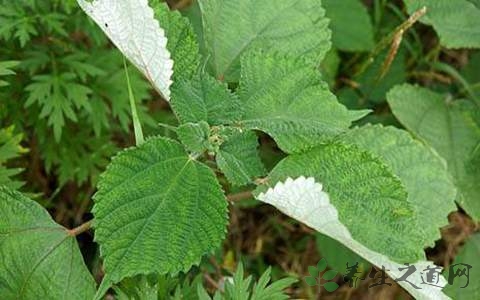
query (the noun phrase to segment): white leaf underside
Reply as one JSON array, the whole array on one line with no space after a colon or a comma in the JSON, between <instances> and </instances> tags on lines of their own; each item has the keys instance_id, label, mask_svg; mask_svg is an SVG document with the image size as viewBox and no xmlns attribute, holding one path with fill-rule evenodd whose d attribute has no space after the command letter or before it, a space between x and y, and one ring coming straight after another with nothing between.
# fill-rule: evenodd
<instances>
[{"instance_id":1,"label":"white leaf underside","mask_svg":"<svg viewBox=\"0 0 480 300\"><path fill-rule=\"evenodd\" d=\"M391 278L396 279L405 274L405 270L400 271L398 268L404 268L406 266L392 261L386 256L371 250L352 238L348 229L340 222L337 209L330 203L329 196L322 189L322 184L315 182L314 178L300 177L296 179L289 178L284 182L278 182L274 188L270 188L267 192L259 194L257 197L260 201L270 204L289 216L301 222L323 234L335 239L378 267L384 266ZM428 261L419 261L413 264L416 268L416 272L406 279L422 289L414 289L408 282L397 282L413 296L417 299L424 300L451 299L443 293L441 288L428 285L422 283L421 273L428 266L433 266L435 263ZM440 275L440 281L438 285L444 287L447 283L444 277Z\"/></svg>"},{"instance_id":2,"label":"white leaf underside","mask_svg":"<svg viewBox=\"0 0 480 300\"><path fill-rule=\"evenodd\" d=\"M166 49L167 41L164 31L160 26L158 21L154 17L154 13L152 9L148 4L148 0L96 0L92 2L88 2L85 0L76 0L80 6L98 25L115 45L147 78L153 85L158 92L167 100L169 100L170 94L171 78L173 74L173 61L170 57L170 52Z\"/></svg>"}]
</instances>

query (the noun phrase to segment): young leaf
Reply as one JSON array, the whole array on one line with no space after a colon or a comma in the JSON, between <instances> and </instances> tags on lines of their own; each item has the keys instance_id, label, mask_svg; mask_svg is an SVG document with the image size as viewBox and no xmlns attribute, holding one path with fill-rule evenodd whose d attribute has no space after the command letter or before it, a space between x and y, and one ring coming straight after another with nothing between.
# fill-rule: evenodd
<instances>
[{"instance_id":1,"label":"young leaf","mask_svg":"<svg viewBox=\"0 0 480 300\"><path fill-rule=\"evenodd\" d=\"M80 300L92 299L95 292L95 281L86 267L74 236L68 233L67 229L55 223L43 207L19 193L0 186L0 247L1 251L0 268L0 299L76 299Z\"/></svg>"},{"instance_id":2,"label":"young leaf","mask_svg":"<svg viewBox=\"0 0 480 300\"><path fill-rule=\"evenodd\" d=\"M307 285L311 286L315 286L319 283L317 283L317 279L315 277L307 276L303 279L306 281Z\"/></svg>"},{"instance_id":3,"label":"young leaf","mask_svg":"<svg viewBox=\"0 0 480 300\"><path fill-rule=\"evenodd\" d=\"M322 279L327 280L331 280L339 273L335 270L328 270L330 271L326 271L322 276Z\"/></svg>"},{"instance_id":4,"label":"young leaf","mask_svg":"<svg viewBox=\"0 0 480 300\"><path fill-rule=\"evenodd\" d=\"M316 267L312 266L308 266L308 271L311 276L315 278L319 275L319 271Z\"/></svg>"},{"instance_id":5,"label":"young leaf","mask_svg":"<svg viewBox=\"0 0 480 300\"><path fill-rule=\"evenodd\" d=\"M344 51L370 51L374 46L374 40L373 27L366 6L359 0L344 0L340 1L336 0L321 0L326 11L326 16L331 20L330 24L330 28L332 31L332 42L335 47Z\"/></svg>"},{"instance_id":6,"label":"young leaf","mask_svg":"<svg viewBox=\"0 0 480 300\"><path fill-rule=\"evenodd\" d=\"M281 149L288 153L299 152L324 142L344 131L350 126L352 122L364 116L367 111L349 111L339 103L326 84L321 82L319 71L305 63L304 59L297 59L268 52L252 51L242 57L242 76L239 90L240 98L245 108L245 114L242 123L246 128L264 131L274 138Z\"/></svg>"},{"instance_id":7,"label":"young leaf","mask_svg":"<svg viewBox=\"0 0 480 300\"><path fill-rule=\"evenodd\" d=\"M473 104L465 100L452 100L424 88L408 85L400 85L391 90L387 96L390 105L394 114L407 129L433 147L447 162L449 171L452 175L459 192L457 196L457 201L466 211L471 216L476 220L480 219L480 186L478 182L480 175L475 163L480 163L476 158L479 154L477 149L480 142L480 125L476 123L474 115L478 110Z\"/></svg>"},{"instance_id":8,"label":"young leaf","mask_svg":"<svg viewBox=\"0 0 480 300\"><path fill-rule=\"evenodd\" d=\"M199 123L186 123L181 125L177 128L176 132L180 140L188 150L194 152L201 153L207 150L210 146L209 138L210 134L210 128L207 122L202 121Z\"/></svg>"},{"instance_id":9,"label":"young leaf","mask_svg":"<svg viewBox=\"0 0 480 300\"><path fill-rule=\"evenodd\" d=\"M321 258L317 264L317 268L319 272L323 272L327 267L327 262L325 258Z\"/></svg>"},{"instance_id":10,"label":"young leaf","mask_svg":"<svg viewBox=\"0 0 480 300\"><path fill-rule=\"evenodd\" d=\"M219 245L224 236L227 222L227 202L213 172L206 166L190 158L184 151L181 145L168 139L156 137L148 140L139 147L125 150L115 157L99 181L98 190L94 197L95 239L99 243L106 275L97 294L97 299L103 295L111 284L133 275L155 273L161 274L188 271L191 266L198 263L201 257Z\"/></svg>"},{"instance_id":11,"label":"young leaf","mask_svg":"<svg viewBox=\"0 0 480 300\"><path fill-rule=\"evenodd\" d=\"M387 165L392 169L393 173L400 178L408 193L408 200L412 205L417 213L417 228L418 234L424 237L423 247L434 247L435 241L441 238L440 231L441 227L448 225L448 218L449 213L456 210L455 199L457 191L451 177L448 172L444 161L428 147L412 138L407 132L393 127L387 127L367 125L350 131L341 137L342 141L354 144L378 156Z\"/></svg>"},{"instance_id":12,"label":"young leaf","mask_svg":"<svg viewBox=\"0 0 480 300\"><path fill-rule=\"evenodd\" d=\"M207 48L206 57L212 74L219 79L224 79L229 82L238 82L240 74L240 58L244 52L253 48L271 49L298 57L309 57L312 61L312 66L318 65L330 47L330 32L328 28L328 21L325 17L325 12L321 5L321 1L313 0L295 1L297 0L267 1L244 0L240 1L218 0L200 0L199 4L202 15L205 44Z\"/></svg>"},{"instance_id":13,"label":"young leaf","mask_svg":"<svg viewBox=\"0 0 480 300\"><path fill-rule=\"evenodd\" d=\"M177 117L181 123L206 121L211 125L215 125L230 124L240 119L243 114L243 109L236 95L230 92L227 85L216 80L207 74L195 76L193 79L176 82L172 88L172 95L171 106Z\"/></svg>"},{"instance_id":14,"label":"young leaf","mask_svg":"<svg viewBox=\"0 0 480 300\"><path fill-rule=\"evenodd\" d=\"M323 285L323 287L329 292L333 292L340 286L335 282L328 282Z\"/></svg>"},{"instance_id":15,"label":"young leaf","mask_svg":"<svg viewBox=\"0 0 480 300\"><path fill-rule=\"evenodd\" d=\"M154 13L148 4L148 0L126 0L122 1L112 0L95 0L91 3L85 0L76 0L82 9L90 16L120 50L147 78L164 98L168 100L170 96L171 77L173 73L173 62L170 58L170 54L166 47L168 43L163 31L158 22L154 17Z\"/></svg>"},{"instance_id":16,"label":"young leaf","mask_svg":"<svg viewBox=\"0 0 480 300\"><path fill-rule=\"evenodd\" d=\"M322 184L318 183L312 178L299 177L295 180L287 178L285 182L278 182L274 188L270 188L266 193L259 193L258 199L274 206L289 216L340 242L377 266L384 266L387 273L395 280L404 274L401 270L405 265L393 261L384 253L389 252L386 245L395 237L386 232L378 234L378 239L383 241L384 250L374 251L371 244L365 244L354 238L349 230L342 221L341 213L336 208L341 206L330 201L334 199L323 191ZM450 299L437 287L423 284L421 289L415 289L408 283L404 281L397 282L417 299L422 300L445 300ZM416 285L422 285L422 278L419 271L409 277L409 281ZM423 270L434 263L427 261L421 260L415 263L417 270ZM338 286L325 284L324 287L328 290L335 290ZM369 216L363 214L364 219L357 220L358 225L367 221ZM446 286L446 280L441 276L439 286ZM340 193L349 193L349 189L347 184ZM397 235L404 236L406 231L402 231ZM381 225L386 225L381 222L376 222ZM374 234L371 230L368 234ZM331 163L328 161L323 164Z\"/></svg>"},{"instance_id":17,"label":"young leaf","mask_svg":"<svg viewBox=\"0 0 480 300\"><path fill-rule=\"evenodd\" d=\"M229 130L228 136L220 136L220 138L225 140L219 148L216 154L216 161L219 168L225 175L230 183L234 185L245 185L251 182L253 178L265 175L266 171L261 160L257 149L258 147L258 137L253 131L242 131L235 129Z\"/></svg>"},{"instance_id":18,"label":"young leaf","mask_svg":"<svg viewBox=\"0 0 480 300\"><path fill-rule=\"evenodd\" d=\"M308 152L302 154L290 155L278 164L267 178L271 185L290 177L295 178L301 176L313 177L318 181L322 181L325 190L330 196L331 201L338 209L340 221L348 228L354 238L374 251L381 252L395 261L402 262L409 262L424 258L423 244L424 240L421 235L415 234L418 229L416 225L417 216L411 203L407 201L407 192L398 177L394 175L390 169L375 156L352 145L347 145L336 143L332 143L314 148Z\"/></svg>"},{"instance_id":19,"label":"young leaf","mask_svg":"<svg viewBox=\"0 0 480 300\"><path fill-rule=\"evenodd\" d=\"M480 48L480 7L466 0L404 0L408 11L411 14L423 7L427 7L427 14L420 20L427 24L432 25L440 37L441 44L449 48Z\"/></svg>"}]
</instances>

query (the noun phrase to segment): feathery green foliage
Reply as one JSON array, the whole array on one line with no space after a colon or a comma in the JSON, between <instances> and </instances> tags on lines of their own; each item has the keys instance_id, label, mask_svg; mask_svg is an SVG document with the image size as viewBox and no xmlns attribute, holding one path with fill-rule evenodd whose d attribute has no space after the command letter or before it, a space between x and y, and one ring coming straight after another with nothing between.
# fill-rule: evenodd
<instances>
[{"instance_id":1,"label":"feathery green foliage","mask_svg":"<svg viewBox=\"0 0 480 300\"><path fill-rule=\"evenodd\" d=\"M10 168L6 165L9 160L16 158L25 153L29 151L20 145L23 138L23 134L15 134L13 125L6 128L0 129L0 185L6 186L12 189L17 189L21 187L24 183L15 179L11 178L23 171L23 168Z\"/></svg>"}]
</instances>

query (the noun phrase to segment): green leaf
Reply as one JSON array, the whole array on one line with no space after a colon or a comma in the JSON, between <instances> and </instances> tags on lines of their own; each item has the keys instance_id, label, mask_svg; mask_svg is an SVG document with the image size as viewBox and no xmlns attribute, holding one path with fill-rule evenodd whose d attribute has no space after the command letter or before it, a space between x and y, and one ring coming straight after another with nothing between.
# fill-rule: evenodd
<instances>
[{"instance_id":1,"label":"green leaf","mask_svg":"<svg viewBox=\"0 0 480 300\"><path fill-rule=\"evenodd\" d=\"M54 222L45 209L38 204L19 193L0 186L0 247L1 251L0 270L0 299L7 299L92 299L95 292L95 282L84 263L75 238L64 228Z\"/></svg>"},{"instance_id":2,"label":"green leaf","mask_svg":"<svg viewBox=\"0 0 480 300\"><path fill-rule=\"evenodd\" d=\"M199 46L197 41L197 37L189 20L181 15L179 11L171 11L165 3L157 1L149 0L149 2L155 14L155 18L159 21L165 31L165 34L168 39L167 48L171 52L171 57L174 62L173 67L174 74L173 72L172 80L175 82L182 78L191 78L197 70L200 61Z\"/></svg>"},{"instance_id":3,"label":"green leaf","mask_svg":"<svg viewBox=\"0 0 480 300\"><path fill-rule=\"evenodd\" d=\"M336 0L321 0L326 11L326 15L331 21L329 26L332 31L332 42L335 47L344 51L370 51L374 46L374 40L373 27L366 7L360 0L344 0L340 1Z\"/></svg>"},{"instance_id":4,"label":"green leaf","mask_svg":"<svg viewBox=\"0 0 480 300\"><path fill-rule=\"evenodd\" d=\"M17 61L0 61L0 77L4 76L13 75L15 74L15 72L11 69L15 67L20 63ZM5 81L1 80L0 81L0 87L3 87L9 85L9 83Z\"/></svg>"},{"instance_id":5,"label":"green leaf","mask_svg":"<svg viewBox=\"0 0 480 300\"><path fill-rule=\"evenodd\" d=\"M297 281L295 278L288 277L272 282L269 286L268 284L271 280L271 267L269 267L261 276L257 283L255 283L252 293L251 300L286 300L290 298L282 291Z\"/></svg>"},{"instance_id":6,"label":"green leaf","mask_svg":"<svg viewBox=\"0 0 480 300\"><path fill-rule=\"evenodd\" d=\"M317 147L305 153L288 156L275 167L268 178L271 185L281 182L290 177L295 178L302 176L312 177L323 184L325 192L329 194L332 204L338 209L339 219L347 227L354 239L371 249L385 255L398 262L409 262L424 258L423 244L425 243L423 237L417 233L416 216L413 205L407 200L407 193L401 182L386 165L374 156L353 146L334 143Z\"/></svg>"},{"instance_id":7,"label":"green leaf","mask_svg":"<svg viewBox=\"0 0 480 300\"><path fill-rule=\"evenodd\" d=\"M325 258L322 258L317 264L317 268L319 272L323 272L327 267L327 262Z\"/></svg>"},{"instance_id":8,"label":"green leaf","mask_svg":"<svg viewBox=\"0 0 480 300\"><path fill-rule=\"evenodd\" d=\"M400 178L408 193L408 200L414 208L417 214L417 231L424 239L423 247L434 247L435 241L441 238L440 231L441 227L448 225L448 216L451 212L456 210L455 200L456 188L447 170L445 162L427 146L415 140L405 131L392 127L388 127L368 125L348 132L341 139L345 142L352 143L376 155Z\"/></svg>"},{"instance_id":9,"label":"green leaf","mask_svg":"<svg viewBox=\"0 0 480 300\"><path fill-rule=\"evenodd\" d=\"M351 232L342 221L341 213L331 201L330 196L324 191L323 186L312 177L306 178L302 176L295 179L289 177L283 182L279 182L273 187L256 196L259 200L272 205L284 213L321 233L338 241L377 266L381 266L391 278L398 278L404 274L405 261L414 264L417 270L424 270L429 266L439 269L432 262L423 260L417 261L406 260L401 263L396 263L383 253L390 250L385 247L382 252L373 251L370 247L374 245L365 245L353 237ZM409 276L409 281L397 281L404 288L416 299L448 299L441 289L447 284L444 277L437 274L439 287L435 286L423 285L421 289L417 289L411 284L420 285L424 283L421 272L417 272ZM387 243L392 241L392 235L385 231L381 233L375 233L371 230L366 230L370 234L376 234ZM351 215L352 219L359 215L366 218L358 221L358 225L371 217L359 211L354 211ZM350 182L343 177L345 185L338 191L345 194L349 193L349 186ZM379 226L386 226L387 220L373 218ZM399 239L407 240L412 238L406 236L404 230L404 234L398 233ZM391 226L398 230L399 228L394 220L390 220ZM382 180L378 174L371 174L375 181ZM331 161L323 160L323 164L331 165ZM366 202L358 199L362 205ZM407 247L412 247L409 243L405 243ZM329 176L323 177L328 181ZM357 163L354 159L351 164Z\"/></svg>"},{"instance_id":10,"label":"green leaf","mask_svg":"<svg viewBox=\"0 0 480 300\"><path fill-rule=\"evenodd\" d=\"M253 178L265 175L266 171L261 160L257 149L259 145L257 135L251 131L242 131L235 129L227 129L222 132L229 131L227 135L220 134L220 138L225 140L224 141L219 148L216 155L216 161L219 168L233 185L245 185L252 182Z\"/></svg>"},{"instance_id":11,"label":"green leaf","mask_svg":"<svg viewBox=\"0 0 480 300\"><path fill-rule=\"evenodd\" d=\"M210 146L209 138L210 134L210 128L207 122L202 121L199 123L186 123L181 125L177 128L176 132L180 140L185 147L190 151L197 153L202 153L207 150Z\"/></svg>"},{"instance_id":12,"label":"green leaf","mask_svg":"<svg viewBox=\"0 0 480 300\"><path fill-rule=\"evenodd\" d=\"M322 276L322 279L327 280L331 280L339 273L335 270L328 270L330 271L326 271Z\"/></svg>"},{"instance_id":13,"label":"green leaf","mask_svg":"<svg viewBox=\"0 0 480 300\"><path fill-rule=\"evenodd\" d=\"M241 123L247 128L261 130L273 137L281 149L288 153L301 151L324 142L344 131L350 126L352 122L364 116L367 111L349 111L337 101L336 97L330 92L327 85L320 80L321 74L315 69L310 66L302 59L296 59L268 52L253 51L246 54L242 59L242 77L239 90L240 98L245 108L245 115Z\"/></svg>"},{"instance_id":14,"label":"green leaf","mask_svg":"<svg viewBox=\"0 0 480 300\"><path fill-rule=\"evenodd\" d=\"M452 284L449 284L444 290L446 294L456 300L475 300L480 298L480 283L478 279L480 276L480 265L479 261L480 253L480 234L477 233L471 236L466 242L451 264L452 268L444 275L448 278L451 273L452 275ZM472 267L469 271L468 278L469 276L469 282L468 286L464 287L468 280L465 276L461 277L456 277L452 274L455 274L457 269L461 270L466 266L456 265L459 264L467 264Z\"/></svg>"},{"instance_id":15,"label":"green leaf","mask_svg":"<svg viewBox=\"0 0 480 300\"><path fill-rule=\"evenodd\" d=\"M411 14L417 10L425 6L427 9L427 13L421 20L423 23L432 25L440 37L441 44L449 48L480 48L480 8L473 3L466 0L404 0L408 11Z\"/></svg>"},{"instance_id":16,"label":"green leaf","mask_svg":"<svg viewBox=\"0 0 480 300\"><path fill-rule=\"evenodd\" d=\"M387 98L394 114L407 129L435 149L447 162L448 168L459 191L457 198L458 203L476 220L480 220L480 192L478 168L471 163L479 160L474 159L478 156L478 146L480 142L480 127L475 121L474 114L479 111L473 104L465 100L453 100L440 94L435 93L427 89L410 85L402 85L396 87L389 92Z\"/></svg>"},{"instance_id":17,"label":"green leaf","mask_svg":"<svg viewBox=\"0 0 480 300\"><path fill-rule=\"evenodd\" d=\"M183 80L177 83L172 86L172 94L171 105L173 110L180 122L185 123L189 122L196 123L201 121L205 121L212 125L230 124L240 119L243 111L240 103L235 94L231 93L226 85L205 74L196 76L191 80Z\"/></svg>"},{"instance_id":18,"label":"green leaf","mask_svg":"<svg viewBox=\"0 0 480 300\"><path fill-rule=\"evenodd\" d=\"M312 62L312 66L318 65L330 47L330 32L328 28L328 21L325 17L325 12L321 5L321 1L311 0L258 1L252 0L237 1L219 0L200 0L199 3L202 14L205 44L207 49L206 57L210 71L216 78L223 79L229 82L237 82L240 75L240 58L244 52L253 48L271 49L299 57L309 57Z\"/></svg>"},{"instance_id":19,"label":"green leaf","mask_svg":"<svg viewBox=\"0 0 480 300\"><path fill-rule=\"evenodd\" d=\"M312 266L308 266L308 271L311 276L316 278L319 274L319 270L316 267Z\"/></svg>"},{"instance_id":20,"label":"green leaf","mask_svg":"<svg viewBox=\"0 0 480 300\"><path fill-rule=\"evenodd\" d=\"M304 278L307 284L307 285L312 286L313 286L317 285L317 281L315 277L306 276L305 278Z\"/></svg>"},{"instance_id":21,"label":"green leaf","mask_svg":"<svg viewBox=\"0 0 480 300\"><path fill-rule=\"evenodd\" d=\"M323 285L323 287L329 292L334 292L337 288L338 290L339 285L337 283L333 282L328 282Z\"/></svg>"},{"instance_id":22,"label":"green leaf","mask_svg":"<svg viewBox=\"0 0 480 300\"><path fill-rule=\"evenodd\" d=\"M371 264L354 252L339 242L325 235L318 233L315 235L317 248L322 256L323 256L327 259L329 267L340 272L345 272L347 263L350 266L358 263L359 267L359 271L363 273L367 272L371 265Z\"/></svg>"},{"instance_id":23,"label":"green leaf","mask_svg":"<svg viewBox=\"0 0 480 300\"><path fill-rule=\"evenodd\" d=\"M104 262L106 276L97 294L97 299L103 295L110 284L118 282L123 278L139 274L147 274L155 272L159 274L183 272L188 271L191 266L198 263L202 255L210 252L218 246L224 237L227 220L227 202L213 172L206 166L190 158L184 151L181 145L168 139L156 137L148 140L139 147L127 149L115 157L99 181L98 190L94 197L95 239L99 243Z\"/></svg>"},{"instance_id":24,"label":"green leaf","mask_svg":"<svg viewBox=\"0 0 480 300\"><path fill-rule=\"evenodd\" d=\"M15 134L13 125L9 127L0 129L0 184L12 189L17 189L21 187L25 183L11 178L24 170L20 168L8 168L5 164L11 159L16 158L23 154L29 151L20 144L23 139L23 134Z\"/></svg>"}]
</instances>

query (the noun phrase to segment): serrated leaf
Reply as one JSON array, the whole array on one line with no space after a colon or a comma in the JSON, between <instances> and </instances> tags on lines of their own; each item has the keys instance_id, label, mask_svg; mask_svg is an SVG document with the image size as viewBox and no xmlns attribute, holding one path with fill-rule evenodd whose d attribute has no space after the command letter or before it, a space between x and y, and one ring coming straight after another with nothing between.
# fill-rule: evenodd
<instances>
[{"instance_id":1,"label":"serrated leaf","mask_svg":"<svg viewBox=\"0 0 480 300\"><path fill-rule=\"evenodd\" d=\"M408 11L410 14L424 7L428 8L425 16L420 19L422 22L433 26L440 37L441 44L449 48L480 48L480 8L473 3L466 0L404 0Z\"/></svg>"},{"instance_id":2,"label":"serrated leaf","mask_svg":"<svg viewBox=\"0 0 480 300\"><path fill-rule=\"evenodd\" d=\"M445 277L448 278L451 273L452 275L452 284L449 284L445 289L445 293L455 300L475 300L480 298L480 283L478 279L480 275L480 265L479 261L480 253L480 234L476 233L469 238L460 250L452 263L451 262L452 269L445 273ZM468 278L464 276L457 277L453 275L460 269L459 275L464 267L468 269L468 266L456 265L458 264L466 264L472 266L468 271ZM464 287L466 284L468 280L468 286Z\"/></svg>"},{"instance_id":3,"label":"serrated leaf","mask_svg":"<svg viewBox=\"0 0 480 300\"><path fill-rule=\"evenodd\" d=\"M185 147L190 151L198 153L201 153L207 150L210 146L209 138L210 134L210 129L209 124L203 121L199 123L186 123L181 125L177 128L176 132L180 140Z\"/></svg>"},{"instance_id":4,"label":"serrated leaf","mask_svg":"<svg viewBox=\"0 0 480 300\"><path fill-rule=\"evenodd\" d=\"M327 280L331 280L339 273L335 270L328 270L330 271L326 271L322 276L322 279Z\"/></svg>"},{"instance_id":5,"label":"serrated leaf","mask_svg":"<svg viewBox=\"0 0 480 300\"><path fill-rule=\"evenodd\" d=\"M316 69L308 65L301 59L297 59L268 52L253 51L246 54L242 59L242 76L239 91L240 98L245 108L245 115L241 123L247 128L261 130L272 136L283 151L289 153L302 151L332 138L347 129L353 121L363 117L367 111L350 111L338 102L336 98L329 90L327 85L321 82L321 75Z\"/></svg>"},{"instance_id":6,"label":"serrated leaf","mask_svg":"<svg viewBox=\"0 0 480 300\"><path fill-rule=\"evenodd\" d=\"M20 168L9 168L5 165L8 160L18 157L23 154L29 151L20 145L23 139L23 134L15 134L13 125L9 127L0 129L0 186L4 185L5 186L12 189L17 189L21 187L24 183L11 178L18 174L24 170Z\"/></svg>"},{"instance_id":7,"label":"serrated leaf","mask_svg":"<svg viewBox=\"0 0 480 300\"><path fill-rule=\"evenodd\" d=\"M425 239L417 232L416 215L412 204L408 202L406 190L401 182L386 165L373 155L354 146L349 146L338 143L334 143L317 147L303 154L290 155L278 164L267 178L271 186L290 177L296 178L302 176L314 177L318 181L322 181L325 192L330 195L330 201L338 209L340 221L348 228L354 238L374 251L381 252L395 261L402 262L409 262L424 258L423 244ZM410 233L406 237L405 232Z\"/></svg>"},{"instance_id":8,"label":"serrated leaf","mask_svg":"<svg viewBox=\"0 0 480 300\"><path fill-rule=\"evenodd\" d=\"M329 292L334 292L337 288L338 290L339 285L337 283L333 282L328 282L323 285L323 287Z\"/></svg>"},{"instance_id":9,"label":"serrated leaf","mask_svg":"<svg viewBox=\"0 0 480 300\"><path fill-rule=\"evenodd\" d=\"M199 46L197 41L197 37L189 20L181 15L179 11L173 11L168 8L167 4L159 1L149 0L150 3L154 11L156 19L161 23L166 35L168 39L167 48L170 52L174 62L172 80L175 82L182 78L191 78L196 72L200 62Z\"/></svg>"},{"instance_id":10,"label":"serrated leaf","mask_svg":"<svg viewBox=\"0 0 480 300\"><path fill-rule=\"evenodd\" d=\"M344 51L370 51L374 45L374 40L373 27L366 7L360 0L344 0L340 1L336 0L322 0L322 3L326 11L326 16L331 20L329 26L332 31L332 42L335 47Z\"/></svg>"},{"instance_id":11,"label":"serrated leaf","mask_svg":"<svg viewBox=\"0 0 480 300\"><path fill-rule=\"evenodd\" d=\"M386 232L377 234L382 241L384 251L380 247L379 252L372 249L373 244L364 244L354 237L342 220L341 211L337 210L342 203L334 203L332 197L323 190L323 186L312 178L298 177L297 179L287 178L285 182L280 182L266 192L258 195L259 200L271 204L289 216L340 242L377 266L383 266L390 277L396 279L403 275L403 264L392 261L385 253L388 249L384 244L392 241L393 236ZM397 282L417 299L424 300L450 299L437 286L422 285L422 289L415 289L408 283L404 281ZM408 277L410 283L421 285L423 281L419 271ZM433 265L432 262L420 260L414 264L417 270L423 270L428 266ZM358 226L368 220L368 215L355 211L350 217L361 215L365 218L357 221ZM438 285L442 287L446 285L446 281L441 275ZM346 182L346 186L342 188L341 193L348 193L348 185L352 182ZM378 225L384 225L384 220L376 220ZM323 164L330 164L330 161L323 161ZM400 233L402 239L409 239ZM375 173L370 176L379 178ZM359 187L350 187L355 191ZM372 230L368 230L368 234L373 234ZM325 181L330 177L324 176ZM330 189L329 194L335 191ZM368 200L373 202L373 197ZM358 198L359 202L365 202ZM326 191L328 186L324 185Z\"/></svg>"},{"instance_id":12,"label":"serrated leaf","mask_svg":"<svg viewBox=\"0 0 480 300\"><path fill-rule=\"evenodd\" d=\"M316 278L319 274L319 270L316 267L312 266L308 266L308 271L311 276Z\"/></svg>"},{"instance_id":13,"label":"serrated leaf","mask_svg":"<svg viewBox=\"0 0 480 300\"><path fill-rule=\"evenodd\" d=\"M284 294L283 290L289 287L289 286L297 281L295 278L291 278L289 277L278 280L269 284L271 280L271 267L269 267L261 276L257 283L255 283L250 300L286 300L290 298L285 294Z\"/></svg>"},{"instance_id":14,"label":"serrated leaf","mask_svg":"<svg viewBox=\"0 0 480 300\"><path fill-rule=\"evenodd\" d=\"M0 77L5 76L14 75L15 73L12 69L18 65L20 63L17 61L0 61ZM9 85L9 83L5 81L1 80L0 81L0 87L3 87Z\"/></svg>"},{"instance_id":15,"label":"serrated leaf","mask_svg":"<svg viewBox=\"0 0 480 300\"><path fill-rule=\"evenodd\" d=\"M173 62L170 58L170 53L167 49L167 39L164 34L164 30L160 27L159 23L154 17L154 13L152 9L148 4L148 0L125 0L121 1L113 0L95 0L91 3L84 0L76 0L80 6L97 24L117 47L148 79L162 96L168 101L170 97L170 86L172 82L171 77L173 73Z\"/></svg>"},{"instance_id":16,"label":"serrated leaf","mask_svg":"<svg viewBox=\"0 0 480 300\"><path fill-rule=\"evenodd\" d=\"M157 273L161 274L188 271L191 266L198 263L201 257L218 246L224 237L227 220L227 202L213 172L206 166L191 159L184 151L180 144L165 138L157 137L148 140L139 147L127 149L115 157L99 181L98 190L94 197L95 239L99 243L104 262L106 276L97 294L97 299L105 293L111 283L119 282L123 278L139 274Z\"/></svg>"},{"instance_id":17,"label":"serrated leaf","mask_svg":"<svg viewBox=\"0 0 480 300\"><path fill-rule=\"evenodd\" d=\"M37 203L27 198L21 194L0 186L0 251L1 255L0 264L0 299L77 299L81 300L92 299L95 292L95 281L86 267L74 236L70 235L65 228L55 223L46 211Z\"/></svg>"},{"instance_id":18,"label":"serrated leaf","mask_svg":"<svg viewBox=\"0 0 480 300\"><path fill-rule=\"evenodd\" d=\"M236 95L230 92L226 84L220 82L206 74L196 76L191 80L183 80L175 84L172 88L172 97L171 104L172 108L181 123L189 122L196 123L201 121L205 121L212 125L230 124L240 119L243 113L241 104Z\"/></svg>"},{"instance_id":19,"label":"serrated leaf","mask_svg":"<svg viewBox=\"0 0 480 300\"><path fill-rule=\"evenodd\" d=\"M392 127L388 127L368 125L348 132L340 139L345 142L352 143L380 157L382 161L392 169L393 173L400 178L408 193L408 200L412 205L417 213L417 229L424 238L423 247L434 247L435 241L441 238L440 228L448 224L448 214L456 210L455 200L456 188L447 170L445 162L425 145L415 140L405 131Z\"/></svg>"},{"instance_id":20,"label":"serrated leaf","mask_svg":"<svg viewBox=\"0 0 480 300\"><path fill-rule=\"evenodd\" d=\"M219 168L225 175L230 183L234 185L245 185L252 182L253 178L265 175L266 171L261 160L257 149L259 145L257 135L251 131L242 131L235 129L229 130L228 136L223 136L220 132L220 138L225 140L219 148L216 154L216 161Z\"/></svg>"},{"instance_id":21,"label":"serrated leaf","mask_svg":"<svg viewBox=\"0 0 480 300\"><path fill-rule=\"evenodd\" d=\"M223 79L229 82L237 82L240 75L240 58L243 53L253 48L271 49L299 57L309 57L312 61L312 66L318 65L330 47L330 32L328 28L328 21L325 17L325 13L320 1L314 0L298 1L294 0L274 1L262 1L248 0L240 1L218 0L200 0L199 4L202 14L204 37L207 52L205 55L211 72L216 78Z\"/></svg>"},{"instance_id":22,"label":"serrated leaf","mask_svg":"<svg viewBox=\"0 0 480 300\"><path fill-rule=\"evenodd\" d=\"M480 190L478 168L471 168L476 155L477 148L480 143L480 126L475 122L474 115L478 109L471 103L465 100L453 100L423 88L410 85L400 85L391 90L387 96L391 108L394 114L407 129L434 148L447 162L449 171L452 175L459 192L457 196L458 203L476 220L480 219Z\"/></svg>"}]
</instances>

